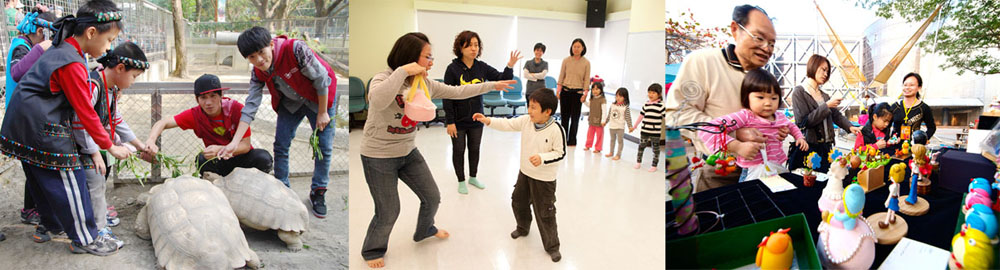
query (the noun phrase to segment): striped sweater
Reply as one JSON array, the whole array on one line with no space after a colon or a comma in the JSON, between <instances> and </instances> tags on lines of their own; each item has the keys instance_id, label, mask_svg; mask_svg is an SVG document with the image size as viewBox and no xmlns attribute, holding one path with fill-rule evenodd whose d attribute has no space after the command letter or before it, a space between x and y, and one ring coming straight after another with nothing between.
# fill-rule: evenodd
<instances>
[{"instance_id":1,"label":"striped sweater","mask_svg":"<svg viewBox=\"0 0 1000 270\"><path fill-rule=\"evenodd\" d=\"M641 121L641 135L658 136L661 134L662 125L665 113L665 106L661 100L647 102L642 108L641 114L637 121Z\"/></svg>"},{"instance_id":2,"label":"striped sweater","mask_svg":"<svg viewBox=\"0 0 1000 270\"><path fill-rule=\"evenodd\" d=\"M521 133L520 152L520 171L527 176L540 181L552 182L556 180L559 165L566 155L565 133L562 127L550 117L548 122L540 127L532 122L529 115L523 115L514 119L498 118L491 118L488 127L502 131L516 131ZM543 162L537 167L531 164L530 157L537 154Z\"/></svg>"},{"instance_id":3,"label":"striped sweater","mask_svg":"<svg viewBox=\"0 0 1000 270\"><path fill-rule=\"evenodd\" d=\"M783 164L787 161L787 157L782 148L782 142L778 138L778 129L782 127L788 127L791 135L797 140L804 138L799 128L780 113L775 113L775 121L770 121L757 115L749 109L741 109L741 110L715 119L710 123L717 124L724 120L728 122L735 120L735 126L727 128L730 130L734 130L746 127L758 129L766 138L766 150L768 161L777 164ZM726 134L714 134L702 131L698 131L698 135L700 140L704 142L707 148L712 152L719 151L725 145L736 139ZM746 168L763 163L763 160L759 154L755 159L750 160L737 156L737 165ZM720 136L724 136L720 140Z\"/></svg>"}]
</instances>

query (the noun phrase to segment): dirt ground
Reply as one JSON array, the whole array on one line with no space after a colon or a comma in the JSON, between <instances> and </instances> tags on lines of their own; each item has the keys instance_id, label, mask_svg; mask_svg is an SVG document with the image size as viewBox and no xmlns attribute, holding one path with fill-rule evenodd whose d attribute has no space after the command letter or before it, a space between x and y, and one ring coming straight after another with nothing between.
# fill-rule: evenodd
<instances>
[{"instance_id":1,"label":"dirt ground","mask_svg":"<svg viewBox=\"0 0 1000 270\"><path fill-rule=\"evenodd\" d=\"M24 177L19 166L0 176L0 229L8 238L0 243L0 261L4 269L156 269L156 259L151 241L139 239L134 232L135 219L141 207L136 201L136 197L150 188L149 183L144 187L136 184L118 185L107 193L108 203L115 206L121 219L121 224L111 230L127 244L116 254L105 257L82 254L73 254L68 250L69 240L65 238L54 238L50 242L39 244L29 240L35 226L22 224L17 211L23 206ZM306 248L298 252L290 252L273 231L256 231L252 229L244 229L250 248L257 253L265 269L347 269L348 221L347 202L348 178L346 174L332 174L327 195L328 217L321 220L310 215L309 231L302 235ZM292 188L300 197L307 198L311 181L308 177L291 178Z\"/></svg>"}]
</instances>

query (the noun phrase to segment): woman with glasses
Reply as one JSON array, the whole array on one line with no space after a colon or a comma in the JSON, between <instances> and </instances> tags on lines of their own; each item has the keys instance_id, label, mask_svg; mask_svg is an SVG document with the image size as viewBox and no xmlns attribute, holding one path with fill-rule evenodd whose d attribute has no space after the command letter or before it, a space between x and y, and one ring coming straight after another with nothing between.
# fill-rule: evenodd
<instances>
[{"instance_id":1,"label":"woman with glasses","mask_svg":"<svg viewBox=\"0 0 1000 270\"><path fill-rule=\"evenodd\" d=\"M415 145L417 123L406 117L404 96L413 84L425 85L430 98L451 99L461 99L473 97L491 91L506 91L515 82L509 80L459 86L450 86L427 78L427 71L434 65L429 40L423 33L413 32L404 35L397 39L387 58L388 69L374 75L369 86L369 115L364 127L360 152L364 176L375 205L375 211L362 246L362 255L369 267L380 268L385 266L384 257L387 250L390 233L400 212L399 194L397 187L400 181L407 185L421 201L416 228L411 240L418 241L434 236L441 239L449 238L449 232L436 228L434 220L440 201L440 193L427 164Z\"/></svg>"},{"instance_id":2,"label":"woman with glasses","mask_svg":"<svg viewBox=\"0 0 1000 270\"><path fill-rule=\"evenodd\" d=\"M473 120L474 113L483 113L483 98L480 94L473 97L462 99L446 99L442 100L445 113L447 133L451 139L453 148L452 157L454 169L459 183L458 190L459 194L468 194L464 166L464 154L468 147L469 173L468 183L482 190L486 187L477 178L477 174L483 128L483 124ZM482 83L488 81L511 80L513 76L513 66L521 57L518 51L512 51L506 66L502 72L498 71L484 62L477 60L482 54L482 41L477 33L466 30L456 36L453 46L453 52L456 57L447 67L444 77L444 83L453 86L457 86Z\"/></svg>"}]
</instances>

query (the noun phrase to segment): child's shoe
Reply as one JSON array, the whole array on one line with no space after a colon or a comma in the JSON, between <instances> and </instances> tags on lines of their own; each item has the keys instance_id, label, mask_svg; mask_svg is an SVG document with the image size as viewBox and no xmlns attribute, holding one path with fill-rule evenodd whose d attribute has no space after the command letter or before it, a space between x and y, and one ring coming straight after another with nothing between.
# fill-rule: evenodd
<instances>
[{"instance_id":1,"label":"child's shoe","mask_svg":"<svg viewBox=\"0 0 1000 270\"><path fill-rule=\"evenodd\" d=\"M591 149L589 147L585 147L584 150L584 151L588 151Z\"/></svg>"},{"instance_id":2,"label":"child's shoe","mask_svg":"<svg viewBox=\"0 0 1000 270\"><path fill-rule=\"evenodd\" d=\"M601 150L597 149L596 149L592 152L595 153L600 154L601 152Z\"/></svg>"},{"instance_id":3,"label":"child's shoe","mask_svg":"<svg viewBox=\"0 0 1000 270\"><path fill-rule=\"evenodd\" d=\"M111 227L115 227L119 225L120 223L120 218L107 216L107 226Z\"/></svg>"},{"instance_id":4,"label":"child's shoe","mask_svg":"<svg viewBox=\"0 0 1000 270\"><path fill-rule=\"evenodd\" d=\"M459 181L458 192L461 194L468 194L468 190L465 181L461 181L460 183Z\"/></svg>"},{"instance_id":5,"label":"child's shoe","mask_svg":"<svg viewBox=\"0 0 1000 270\"><path fill-rule=\"evenodd\" d=\"M109 205L107 208L107 215L110 217L117 217L118 213L115 209L115 207Z\"/></svg>"},{"instance_id":6,"label":"child's shoe","mask_svg":"<svg viewBox=\"0 0 1000 270\"><path fill-rule=\"evenodd\" d=\"M70 250L72 253L79 254L88 253L99 256L106 256L114 254L118 251L117 243L113 242L110 238L104 237L97 237L91 244L84 246L77 241L73 241L70 246Z\"/></svg>"},{"instance_id":7,"label":"child's shoe","mask_svg":"<svg viewBox=\"0 0 1000 270\"><path fill-rule=\"evenodd\" d=\"M98 233L99 237L108 238L111 242L115 243L118 248L119 249L120 249L125 245L124 241L120 240L114 235L110 229L110 228L106 227L106 228L99 230Z\"/></svg>"},{"instance_id":8,"label":"child's shoe","mask_svg":"<svg viewBox=\"0 0 1000 270\"><path fill-rule=\"evenodd\" d=\"M476 177L470 177L468 181L469 183L470 184L480 189L485 189L485 185L478 181Z\"/></svg>"},{"instance_id":9,"label":"child's shoe","mask_svg":"<svg viewBox=\"0 0 1000 270\"><path fill-rule=\"evenodd\" d=\"M615 161L620 160L621 157L619 156L614 156L616 157L612 158L612 160L617 160Z\"/></svg>"},{"instance_id":10,"label":"child's shoe","mask_svg":"<svg viewBox=\"0 0 1000 270\"><path fill-rule=\"evenodd\" d=\"M655 167L650 167L648 171L651 172L655 172L657 171L657 167L653 166Z\"/></svg>"},{"instance_id":11,"label":"child's shoe","mask_svg":"<svg viewBox=\"0 0 1000 270\"><path fill-rule=\"evenodd\" d=\"M639 169L641 167L641 163L637 163L633 166L634 168L635 169Z\"/></svg>"},{"instance_id":12,"label":"child's shoe","mask_svg":"<svg viewBox=\"0 0 1000 270\"><path fill-rule=\"evenodd\" d=\"M42 225L37 225L36 228L35 232L31 235L32 240L37 243L43 243L51 240L51 236L49 234L47 229Z\"/></svg>"},{"instance_id":13,"label":"child's shoe","mask_svg":"<svg viewBox=\"0 0 1000 270\"><path fill-rule=\"evenodd\" d=\"M20 211L21 223L27 224L38 225L40 222L40 216L38 212L33 209L23 209L23 207Z\"/></svg>"},{"instance_id":14,"label":"child's shoe","mask_svg":"<svg viewBox=\"0 0 1000 270\"><path fill-rule=\"evenodd\" d=\"M610 158L613 156L613 153L610 153L608 154L604 156Z\"/></svg>"},{"instance_id":15,"label":"child's shoe","mask_svg":"<svg viewBox=\"0 0 1000 270\"><path fill-rule=\"evenodd\" d=\"M549 252L549 254L553 262L559 262L561 259L561 253L558 251L551 251L553 252Z\"/></svg>"}]
</instances>

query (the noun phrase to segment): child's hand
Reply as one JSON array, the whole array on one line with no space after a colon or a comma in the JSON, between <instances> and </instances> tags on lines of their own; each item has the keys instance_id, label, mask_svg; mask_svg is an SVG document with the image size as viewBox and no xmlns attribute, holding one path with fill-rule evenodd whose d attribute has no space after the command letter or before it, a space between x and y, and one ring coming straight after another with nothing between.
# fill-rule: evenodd
<instances>
[{"instance_id":1,"label":"child's hand","mask_svg":"<svg viewBox=\"0 0 1000 270\"><path fill-rule=\"evenodd\" d=\"M114 145L107 149L107 150L111 155L118 159L126 159L133 154L129 149L123 146L115 145Z\"/></svg>"},{"instance_id":2,"label":"child's hand","mask_svg":"<svg viewBox=\"0 0 1000 270\"><path fill-rule=\"evenodd\" d=\"M489 118L480 113L477 113L473 115L473 120L478 121L487 125L490 125L491 121Z\"/></svg>"},{"instance_id":3,"label":"child's hand","mask_svg":"<svg viewBox=\"0 0 1000 270\"><path fill-rule=\"evenodd\" d=\"M629 132L630 133L635 132L633 131L637 128L634 127L630 129Z\"/></svg>"},{"instance_id":4,"label":"child's hand","mask_svg":"<svg viewBox=\"0 0 1000 270\"><path fill-rule=\"evenodd\" d=\"M98 174L102 176L106 175L106 169L107 171L106 165L100 152L98 150L98 152L91 155L92 158L94 163L95 169L98 173Z\"/></svg>"},{"instance_id":5,"label":"child's hand","mask_svg":"<svg viewBox=\"0 0 1000 270\"><path fill-rule=\"evenodd\" d=\"M581 99L581 103L587 102L586 101L586 95L582 95L580 101Z\"/></svg>"},{"instance_id":6,"label":"child's hand","mask_svg":"<svg viewBox=\"0 0 1000 270\"><path fill-rule=\"evenodd\" d=\"M529 160L533 166L537 167L541 165L541 160L540 155L537 154L530 157Z\"/></svg>"},{"instance_id":7,"label":"child's hand","mask_svg":"<svg viewBox=\"0 0 1000 270\"><path fill-rule=\"evenodd\" d=\"M884 139L880 139L874 144L878 147L876 148L885 148L887 144L885 140Z\"/></svg>"},{"instance_id":8,"label":"child's hand","mask_svg":"<svg viewBox=\"0 0 1000 270\"><path fill-rule=\"evenodd\" d=\"M809 148L808 143L803 139L797 139L796 141L796 145L798 146L800 150L805 151L807 151Z\"/></svg>"}]
</instances>

